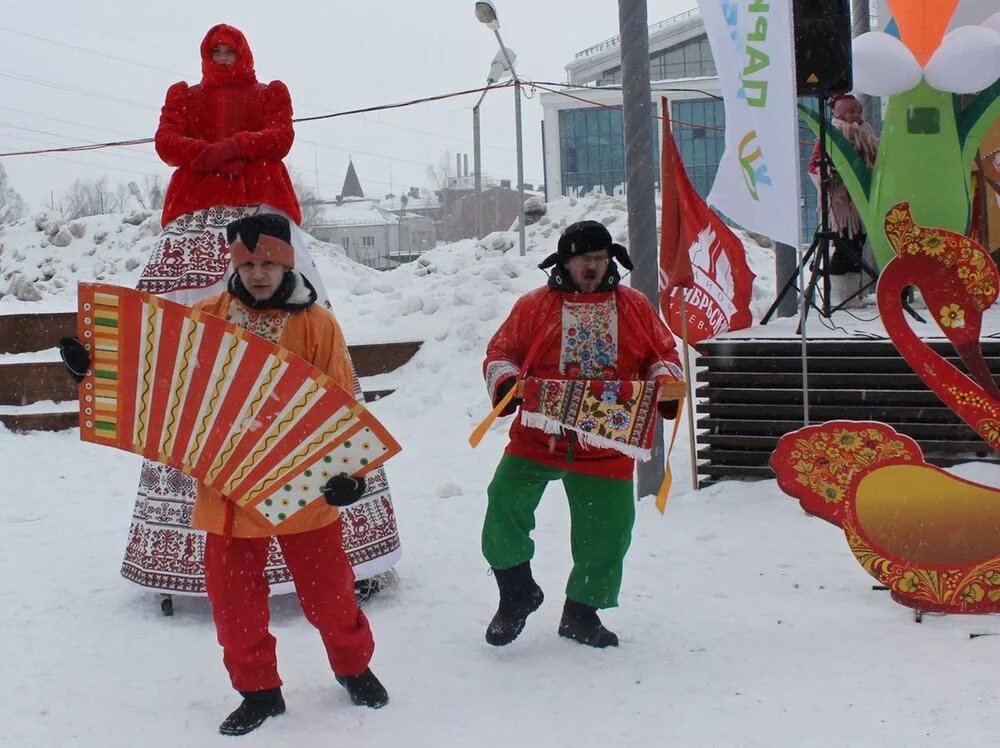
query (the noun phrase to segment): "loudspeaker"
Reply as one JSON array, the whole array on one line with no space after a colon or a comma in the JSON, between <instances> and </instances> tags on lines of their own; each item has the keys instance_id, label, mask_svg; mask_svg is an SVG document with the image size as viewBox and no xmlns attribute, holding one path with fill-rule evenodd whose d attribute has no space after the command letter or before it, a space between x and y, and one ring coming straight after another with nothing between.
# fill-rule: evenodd
<instances>
[{"instance_id":1,"label":"loudspeaker","mask_svg":"<svg viewBox=\"0 0 1000 748\"><path fill-rule=\"evenodd\" d=\"M792 0L793 14L797 91L799 96L818 96L827 97L832 94L849 92L853 86L852 66L850 0Z\"/></svg>"}]
</instances>

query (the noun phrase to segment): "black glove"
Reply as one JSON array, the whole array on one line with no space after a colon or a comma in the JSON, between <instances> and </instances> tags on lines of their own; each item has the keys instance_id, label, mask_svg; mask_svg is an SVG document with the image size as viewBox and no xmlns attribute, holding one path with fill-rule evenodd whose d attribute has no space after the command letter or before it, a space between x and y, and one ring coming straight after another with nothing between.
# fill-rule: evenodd
<instances>
[{"instance_id":1,"label":"black glove","mask_svg":"<svg viewBox=\"0 0 1000 748\"><path fill-rule=\"evenodd\" d=\"M72 377L78 382L82 381L90 367L90 355L77 338L64 337L59 340L60 355L64 364Z\"/></svg>"},{"instance_id":2,"label":"black glove","mask_svg":"<svg viewBox=\"0 0 1000 748\"><path fill-rule=\"evenodd\" d=\"M345 473L341 473L330 478L322 488L323 494L327 503L333 506L346 507L356 502L364 495L366 488L366 481L363 477L355 479Z\"/></svg>"},{"instance_id":3,"label":"black glove","mask_svg":"<svg viewBox=\"0 0 1000 748\"><path fill-rule=\"evenodd\" d=\"M511 389L515 387L517 383L517 377L511 376L499 383L496 389L496 394L494 406L498 404L504 399ZM514 397L508 406L507 411L510 412L521 404L522 399L518 397Z\"/></svg>"}]
</instances>

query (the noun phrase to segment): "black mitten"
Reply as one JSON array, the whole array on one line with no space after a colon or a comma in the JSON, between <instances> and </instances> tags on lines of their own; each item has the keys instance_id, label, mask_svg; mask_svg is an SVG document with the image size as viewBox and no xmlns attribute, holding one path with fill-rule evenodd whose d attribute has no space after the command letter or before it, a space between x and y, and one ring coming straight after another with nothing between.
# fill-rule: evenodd
<instances>
[{"instance_id":1,"label":"black mitten","mask_svg":"<svg viewBox=\"0 0 1000 748\"><path fill-rule=\"evenodd\" d=\"M499 383L496 388L495 395L494 406L498 405L504 399L511 389L515 387L517 383L517 377L511 376ZM513 414L521 404L522 398L515 396L500 415L503 416Z\"/></svg>"},{"instance_id":2,"label":"black mitten","mask_svg":"<svg viewBox=\"0 0 1000 748\"><path fill-rule=\"evenodd\" d=\"M364 478L353 478L345 473L341 473L330 478L322 489L324 497L327 503L334 506L343 507L349 506L359 500L364 495L366 488L366 482Z\"/></svg>"},{"instance_id":3,"label":"black mitten","mask_svg":"<svg viewBox=\"0 0 1000 748\"><path fill-rule=\"evenodd\" d=\"M90 367L90 355L77 338L64 337L59 340L60 355L64 364L72 377L78 382L82 381Z\"/></svg>"}]
</instances>

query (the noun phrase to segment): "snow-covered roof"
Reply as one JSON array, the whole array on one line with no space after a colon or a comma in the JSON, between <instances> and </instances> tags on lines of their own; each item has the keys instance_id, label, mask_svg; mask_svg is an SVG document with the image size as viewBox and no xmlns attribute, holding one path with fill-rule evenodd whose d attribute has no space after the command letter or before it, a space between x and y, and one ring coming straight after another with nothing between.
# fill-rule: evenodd
<instances>
[{"instance_id":1,"label":"snow-covered roof","mask_svg":"<svg viewBox=\"0 0 1000 748\"><path fill-rule=\"evenodd\" d=\"M397 216L380 206L375 199L346 198L341 203L324 203L313 225L325 227L338 226L393 225L398 224L399 220Z\"/></svg>"},{"instance_id":2,"label":"snow-covered roof","mask_svg":"<svg viewBox=\"0 0 1000 748\"><path fill-rule=\"evenodd\" d=\"M418 197L407 197L405 204L406 210L430 210L439 208L439 202L434 194L429 194ZM393 211L397 211L403 209L402 196L395 196L391 198L383 198L380 203L381 207Z\"/></svg>"}]
</instances>

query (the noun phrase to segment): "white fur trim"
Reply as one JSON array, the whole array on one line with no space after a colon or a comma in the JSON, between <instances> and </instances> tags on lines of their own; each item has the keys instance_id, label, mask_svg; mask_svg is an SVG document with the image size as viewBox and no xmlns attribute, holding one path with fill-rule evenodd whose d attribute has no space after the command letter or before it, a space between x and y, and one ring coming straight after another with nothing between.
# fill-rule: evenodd
<instances>
[{"instance_id":1,"label":"white fur trim","mask_svg":"<svg viewBox=\"0 0 1000 748\"><path fill-rule=\"evenodd\" d=\"M295 269L289 269L295 279L295 286L286 302L297 305L301 305L307 303L310 297L310 292L303 279L302 273Z\"/></svg>"}]
</instances>

